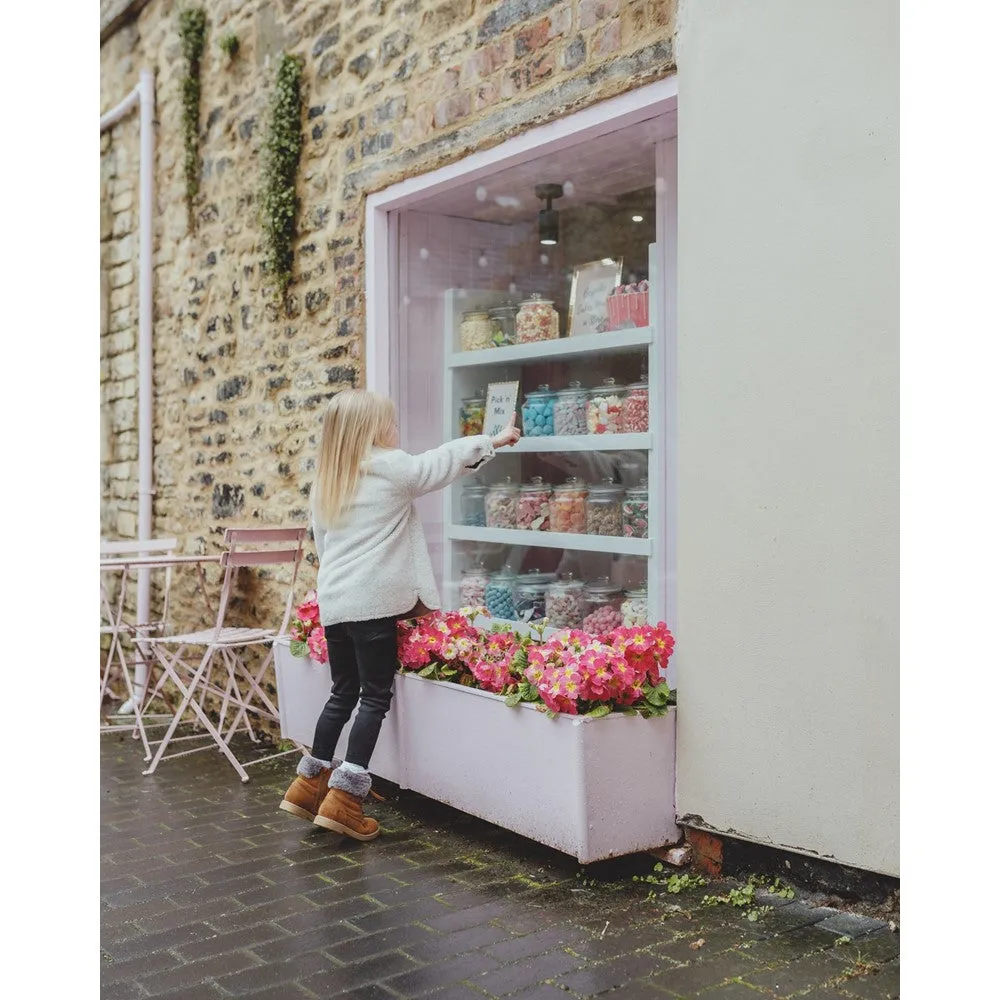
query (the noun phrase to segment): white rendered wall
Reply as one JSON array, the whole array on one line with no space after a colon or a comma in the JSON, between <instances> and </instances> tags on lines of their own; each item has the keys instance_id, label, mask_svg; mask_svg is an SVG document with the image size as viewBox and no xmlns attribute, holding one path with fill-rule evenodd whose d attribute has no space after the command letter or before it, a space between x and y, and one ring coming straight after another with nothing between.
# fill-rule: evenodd
<instances>
[{"instance_id":1,"label":"white rendered wall","mask_svg":"<svg viewBox=\"0 0 1000 1000\"><path fill-rule=\"evenodd\" d=\"M864 869L898 875L898 34L897 3L885 0L804 3L799 0L686 0L678 28L679 151L678 448L678 811L724 833L820 856Z\"/></svg>"}]
</instances>

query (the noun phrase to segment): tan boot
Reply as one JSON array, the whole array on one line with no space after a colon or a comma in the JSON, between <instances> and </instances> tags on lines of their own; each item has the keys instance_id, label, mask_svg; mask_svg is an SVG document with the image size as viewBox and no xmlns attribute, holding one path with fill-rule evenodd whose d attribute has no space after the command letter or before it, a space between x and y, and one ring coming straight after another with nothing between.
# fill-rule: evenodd
<instances>
[{"instance_id":1,"label":"tan boot","mask_svg":"<svg viewBox=\"0 0 1000 1000\"><path fill-rule=\"evenodd\" d=\"M377 821L364 815L361 802L371 789L371 777L366 773L347 772L338 767L331 775L329 789L313 820L314 824L360 841L374 840L381 832Z\"/></svg>"},{"instance_id":2,"label":"tan boot","mask_svg":"<svg viewBox=\"0 0 1000 1000\"><path fill-rule=\"evenodd\" d=\"M278 808L297 817L310 821L314 819L329 790L328 784L333 768L311 757L303 757L299 764L297 776L286 791Z\"/></svg>"}]
</instances>

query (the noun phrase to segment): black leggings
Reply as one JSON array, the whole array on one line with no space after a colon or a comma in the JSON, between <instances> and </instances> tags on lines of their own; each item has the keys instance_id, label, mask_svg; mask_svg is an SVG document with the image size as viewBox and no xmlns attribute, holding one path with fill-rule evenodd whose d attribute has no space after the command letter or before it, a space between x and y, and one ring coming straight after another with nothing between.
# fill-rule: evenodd
<instances>
[{"instance_id":1,"label":"black leggings","mask_svg":"<svg viewBox=\"0 0 1000 1000\"><path fill-rule=\"evenodd\" d=\"M312 749L312 756L325 761L332 759L342 732L360 698L360 706L356 720L351 728L345 760L367 769L376 744L383 720L389 708L393 693L392 686L398 662L396 616L360 622L339 624L325 627L332 683L331 694L317 722Z\"/></svg>"}]
</instances>

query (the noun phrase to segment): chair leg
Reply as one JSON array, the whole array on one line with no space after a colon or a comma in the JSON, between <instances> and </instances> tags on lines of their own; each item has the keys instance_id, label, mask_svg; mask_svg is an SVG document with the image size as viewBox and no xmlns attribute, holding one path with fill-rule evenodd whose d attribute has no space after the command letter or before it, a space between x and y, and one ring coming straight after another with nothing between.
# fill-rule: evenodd
<instances>
[{"instance_id":1,"label":"chair leg","mask_svg":"<svg viewBox=\"0 0 1000 1000\"><path fill-rule=\"evenodd\" d=\"M183 698L180 706L171 721L166 732L160 742L150 765L142 774L146 775L154 773L169 743L181 720L184 711L190 702L213 651L211 647L207 649L201 661L189 686L185 687L173 667L178 661L185 646L179 646L172 660L163 659L164 673L169 676L183 693Z\"/></svg>"},{"instance_id":2,"label":"chair leg","mask_svg":"<svg viewBox=\"0 0 1000 1000\"><path fill-rule=\"evenodd\" d=\"M209 646L186 687L174 668L184 647L180 647L172 659L161 657L165 672L183 693L183 699L166 733L160 742L150 766L142 772L145 776L154 773L186 709L190 706L206 731L217 744L237 772L244 783L249 782L249 776L243 766L225 743L221 735L194 697L198 689L208 665L219 647Z\"/></svg>"}]
</instances>

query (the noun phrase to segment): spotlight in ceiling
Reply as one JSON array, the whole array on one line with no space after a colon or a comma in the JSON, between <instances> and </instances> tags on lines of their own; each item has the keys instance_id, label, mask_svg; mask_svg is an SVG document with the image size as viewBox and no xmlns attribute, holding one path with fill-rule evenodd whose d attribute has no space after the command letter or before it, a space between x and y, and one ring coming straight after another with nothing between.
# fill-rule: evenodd
<instances>
[{"instance_id":1,"label":"spotlight in ceiling","mask_svg":"<svg viewBox=\"0 0 1000 1000\"><path fill-rule=\"evenodd\" d=\"M637 214L632 216L632 222L639 223L643 221L643 215Z\"/></svg>"},{"instance_id":2,"label":"spotlight in ceiling","mask_svg":"<svg viewBox=\"0 0 1000 1000\"><path fill-rule=\"evenodd\" d=\"M538 184L535 189L536 196L540 199L545 201L546 207L538 212L538 222L539 240L542 245L557 245L559 237L559 213L552 208L552 200L563 197L564 192L563 185L559 184Z\"/></svg>"}]
</instances>

